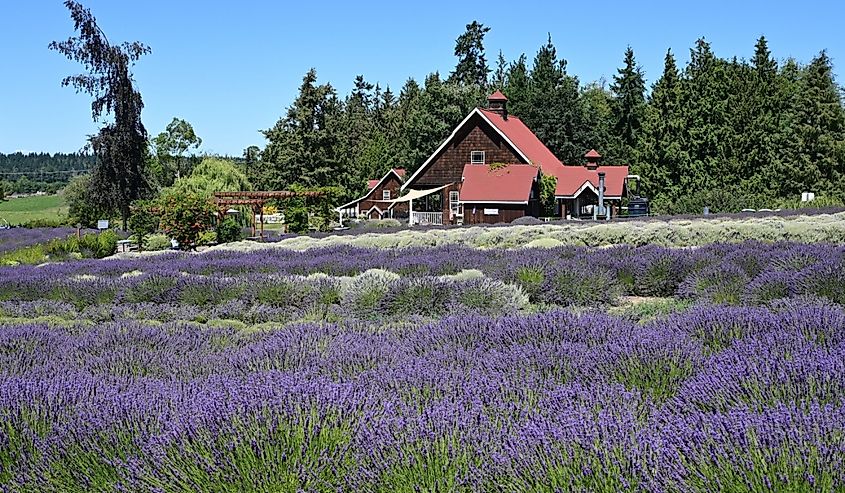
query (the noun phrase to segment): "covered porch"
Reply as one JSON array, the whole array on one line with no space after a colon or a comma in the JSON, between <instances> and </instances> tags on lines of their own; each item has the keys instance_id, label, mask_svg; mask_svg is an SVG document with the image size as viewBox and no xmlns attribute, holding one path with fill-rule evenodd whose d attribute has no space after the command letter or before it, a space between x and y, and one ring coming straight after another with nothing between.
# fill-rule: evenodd
<instances>
[{"instance_id":1,"label":"covered porch","mask_svg":"<svg viewBox=\"0 0 845 493\"><path fill-rule=\"evenodd\" d=\"M444 190L451 184L447 184L439 187L422 190L411 190L405 195L394 200L393 203L408 202L408 222L410 226L419 225L425 225L438 226L444 224Z\"/></svg>"}]
</instances>

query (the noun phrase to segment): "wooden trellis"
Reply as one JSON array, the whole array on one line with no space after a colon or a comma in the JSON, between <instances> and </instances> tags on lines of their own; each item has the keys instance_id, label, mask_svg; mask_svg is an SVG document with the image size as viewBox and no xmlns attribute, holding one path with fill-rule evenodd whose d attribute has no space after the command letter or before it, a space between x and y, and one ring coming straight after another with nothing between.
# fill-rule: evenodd
<instances>
[{"instance_id":1,"label":"wooden trellis","mask_svg":"<svg viewBox=\"0 0 845 493\"><path fill-rule=\"evenodd\" d=\"M252 237L259 237L262 241L264 237L264 221L263 210L266 203L271 200L299 197L313 198L325 196L325 192L317 191L240 191L236 192L214 192L214 202L218 209L218 217L222 220L228 208L234 206L251 206L252 213L251 217ZM256 215L260 216L258 222L261 226L256 225Z\"/></svg>"}]
</instances>

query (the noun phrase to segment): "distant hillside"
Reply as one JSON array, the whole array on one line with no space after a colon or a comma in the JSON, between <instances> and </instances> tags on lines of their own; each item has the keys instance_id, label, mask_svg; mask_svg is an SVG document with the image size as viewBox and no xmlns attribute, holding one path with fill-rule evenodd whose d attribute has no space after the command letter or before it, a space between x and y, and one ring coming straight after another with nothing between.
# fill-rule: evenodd
<instances>
[{"instance_id":1,"label":"distant hillside","mask_svg":"<svg viewBox=\"0 0 845 493\"><path fill-rule=\"evenodd\" d=\"M30 193L38 191L54 191L63 186L74 176L84 173L94 165L95 159L93 155L78 153L18 153L6 154L0 153L0 179L7 183L7 191L14 193Z\"/></svg>"}]
</instances>

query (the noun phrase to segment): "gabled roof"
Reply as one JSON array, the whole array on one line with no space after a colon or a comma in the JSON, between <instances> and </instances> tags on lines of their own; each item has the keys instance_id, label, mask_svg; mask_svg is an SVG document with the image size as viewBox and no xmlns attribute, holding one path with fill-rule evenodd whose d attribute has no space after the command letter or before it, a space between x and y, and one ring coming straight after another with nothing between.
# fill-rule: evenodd
<instances>
[{"instance_id":1,"label":"gabled roof","mask_svg":"<svg viewBox=\"0 0 845 493\"><path fill-rule=\"evenodd\" d=\"M346 204L339 206L334 210L339 210L348 208L368 198L373 192L375 188L376 188L392 175L395 175L401 184L405 175L405 168L395 168L388 171L381 179L368 181L368 190L365 195Z\"/></svg>"},{"instance_id":2,"label":"gabled roof","mask_svg":"<svg viewBox=\"0 0 845 493\"><path fill-rule=\"evenodd\" d=\"M598 159L602 157L595 149L590 149L585 155L586 158Z\"/></svg>"},{"instance_id":3,"label":"gabled roof","mask_svg":"<svg viewBox=\"0 0 845 493\"><path fill-rule=\"evenodd\" d=\"M508 101L508 99L500 90L496 90L494 93L487 97L488 101Z\"/></svg>"},{"instance_id":4,"label":"gabled roof","mask_svg":"<svg viewBox=\"0 0 845 493\"><path fill-rule=\"evenodd\" d=\"M531 196L532 185L539 173L539 168L531 165L521 164L511 164L504 166L466 164L463 170L463 181L460 191L460 202L497 203L527 203Z\"/></svg>"},{"instance_id":5,"label":"gabled roof","mask_svg":"<svg viewBox=\"0 0 845 493\"><path fill-rule=\"evenodd\" d=\"M609 198L621 198L623 194L625 181L630 167L621 165L613 166L598 166L594 171L582 166L561 166L549 174L544 168L544 173L556 176L557 180L555 195L561 198L574 198L585 188L585 184L589 184L588 188L596 191L599 185L598 172L605 172L605 196Z\"/></svg>"},{"instance_id":6,"label":"gabled roof","mask_svg":"<svg viewBox=\"0 0 845 493\"><path fill-rule=\"evenodd\" d=\"M479 109L489 122L501 133L526 157L530 164L540 166L544 173L548 174L548 170L561 166L561 162L518 117L510 116L506 118L494 111L483 109Z\"/></svg>"},{"instance_id":7,"label":"gabled roof","mask_svg":"<svg viewBox=\"0 0 845 493\"><path fill-rule=\"evenodd\" d=\"M489 112L475 108L458 124L452 132L415 172L411 177L406 180L402 187L402 191L415 180L414 179L424 171L440 153L455 137L459 131L473 116L478 115L495 129L502 137L516 152L519 156L527 162L531 159L517 147L502 130L493 123L488 116Z\"/></svg>"}]
</instances>

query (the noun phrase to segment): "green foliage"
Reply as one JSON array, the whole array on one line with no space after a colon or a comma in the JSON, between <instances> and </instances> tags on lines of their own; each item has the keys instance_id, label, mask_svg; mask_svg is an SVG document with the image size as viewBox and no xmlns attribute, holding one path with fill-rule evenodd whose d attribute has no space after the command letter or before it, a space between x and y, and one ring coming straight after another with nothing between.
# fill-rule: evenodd
<instances>
[{"instance_id":1,"label":"green foliage","mask_svg":"<svg viewBox=\"0 0 845 493\"><path fill-rule=\"evenodd\" d=\"M103 209L99 201L92 198L94 194L91 175L82 175L73 178L63 190L62 194L68 206L68 213L69 221L73 224L80 224L84 227L94 227L99 219L106 219L111 217L114 211L112 210Z\"/></svg>"},{"instance_id":2,"label":"green foliage","mask_svg":"<svg viewBox=\"0 0 845 493\"><path fill-rule=\"evenodd\" d=\"M158 199L157 204L161 219L161 227L164 232L179 243L179 248L183 250L190 250L195 249L202 233L210 229L213 223L214 207L205 196L175 190L171 190L164 194Z\"/></svg>"},{"instance_id":3,"label":"green foliage","mask_svg":"<svg viewBox=\"0 0 845 493\"><path fill-rule=\"evenodd\" d=\"M216 228L217 240L218 243L226 243L238 241L242 240L242 230L240 225L233 219L228 217L219 223Z\"/></svg>"},{"instance_id":4,"label":"green foliage","mask_svg":"<svg viewBox=\"0 0 845 493\"><path fill-rule=\"evenodd\" d=\"M824 51L805 67L790 59L780 68L769 52L766 39L761 36L755 47L755 55L750 63L717 58L705 40L699 39L691 52L690 62L682 73L678 73L672 53L667 53L664 75L654 85L646 112L641 142L636 154L635 171L643 176L645 188L660 210L667 212L699 212L705 197L712 209L737 211L743 208L776 207L781 200L794 201L804 190L835 197L841 196L845 149L845 109L842 104L840 89L834 81L830 60Z\"/></svg>"},{"instance_id":5,"label":"green foliage","mask_svg":"<svg viewBox=\"0 0 845 493\"><path fill-rule=\"evenodd\" d=\"M196 194L211 197L214 192L231 191L245 191L252 190L252 186L247 177L232 161L216 158L206 157L195 167L189 176L180 178L175 181L172 188L180 192Z\"/></svg>"},{"instance_id":6,"label":"green foliage","mask_svg":"<svg viewBox=\"0 0 845 493\"><path fill-rule=\"evenodd\" d=\"M6 185L4 181L0 180L0 202L2 202L6 200Z\"/></svg>"},{"instance_id":7,"label":"green foliage","mask_svg":"<svg viewBox=\"0 0 845 493\"><path fill-rule=\"evenodd\" d=\"M263 169L258 181L262 186L270 189L283 190L295 183L299 183L309 187L343 183L346 175L340 164L339 153L339 126L341 106L333 87L328 84L316 85L317 77L316 70L312 69L304 76L298 96L283 118L278 121L274 127L263 132L269 142L262 153Z\"/></svg>"},{"instance_id":8,"label":"green foliage","mask_svg":"<svg viewBox=\"0 0 845 493\"><path fill-rule=\"evenodd\" d=\"M174 117L163 132L159 133L152 141L156 159L154 164L153 173L160 186L170 186L178 177L190 175L194 159L183 156L190 148L196 149L201 145L202 139L197 136L191 124L185 120Z\"/></svg>"},{"instance_id":9,"label":"green foliage","mask_svg":"<svg viewBox=\"0 0 845 493\"><path fill-rule=\"evenodd\" d=\"M466 32L457 38L454 53L458 60L457 66L450 76L449 81L455 83L463 85L475 85L481 87L486 87L488 82L489 67L488 67L483 45L484 36L491 29L476 21L466 25Z\"/></svg>"},{"instance_id":10,"label":"green foliage","mask_svg":"<svg viewBox=\"0 0 845 493\"><path fill-rule=\"evenodd\" d=\"M545 280L545 273L541 266L525 266L516 270L514 282L527 293L529 297L532 301L536 301L543 283Z\"/></svg>"},{"instance_id":11,"label":"green foliage","mask_svg":"<svg viewBox=\"0 0 845 493\"><path fill-rule=\"evenodd\" d=\"M612 89L614 96L613 112L614 118L614 132L621 140L622 148L617 157L626 162L630 162L639 143L640 133L645 107L645 84L642 69L636 65L633 49L629 46L626 50L624 61L625 66L618 70L618 75L614 76L614 82Z\"/></svg>"},{"instance_id":12,"label":"green foliage","mask_svg":"<svg viewBox=\"0 0 845 493\"><path fill-rule=\"evenodd\" d=\"M27 247L13 251L0 254L0 266L24 264L31 265L39 264L50 261L62 261L83 258L104 258L114 254L117 249L118 236L114 231L109 230L99 233L88 233L79 238L75 234L63 239L53 239L46 243Z\"/></svg>"},{"instance_id":13,"label":"green foliage","mask_svg":"<svg viewBox=\"0 0 845 493\"><path fill-rule=\"evenodd\" d=\"M166 250L171 248L171 243L170 239L167 235L161 234L153 234L146 237L142 246L144 250L153 251L157 251Z\"/></svg>"},{"instance_id":14,"label":"green foliage","mask_svg":"<svg viewBox=\"0 0 845 493\"><path fill-rule=\"evenodd\" d=\"M0 171L10 171L18 173L23 173L17 180L5 182L7 194L16 193L27 194L41 191L50 194L55 193L66 185L70 178L88 171L95 163L95 157L87 153L66 153L58 152L53 154L41 152L37 153L33 152L28 153L16 152L8 154L0 153Z\"/></svg>"},{"instance_id":15,"label":"green foliage","mask_svg":"<svg viewBox=\"0 0 845 493\"><path fill-rule=\"evenodd\" d=\"M202 231L199 236L196 243L197 246L204 246L213 245L217 243L217 235L216 231Z\"/></svg>"},{"instance_id":16,"label":"green foliage","mask_svg":"<svg viewBox=\"0 0 845 493\"><path fill-rule=\"evenodd\" d=\"M557 182L557 177L550 175L542 175L540 183L540 193L541 215L547 217L551 217L555 216L555 208L556 204L555 193Z\"/></svg>"},{"instance_id":17,"label":"green foliage","mask_svg":"<svg viewBox=\"0 0 845 493\"><path fill-rule=\"evenodd\" d=\"M158 230L160 220L157 208L154 202L148 201L136 201L133 205L130 218L128 223L129 229L133 232L140 247L144 249L145 238Z\"/></svg>"}]
</instances>

